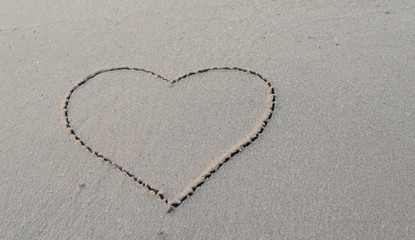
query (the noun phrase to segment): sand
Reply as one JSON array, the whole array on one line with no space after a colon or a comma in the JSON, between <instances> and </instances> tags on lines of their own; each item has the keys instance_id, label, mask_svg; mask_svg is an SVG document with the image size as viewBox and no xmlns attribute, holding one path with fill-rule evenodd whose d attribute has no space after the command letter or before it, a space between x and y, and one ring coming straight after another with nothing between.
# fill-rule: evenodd
<instances>
[{"instance_id":1,"label":"sand","mask_svg":"<svg viewBox=\"0 0 415 240\"><path fill-rule=\"evenodd\" d=\"M0 153L0 239L415 239L415 233L415 20L415 5L412 1L386 2L337 1L263 1L247 2L233 1L187 2L135 1L119 3L94 1L21 3L13 1L0 3Z\"/></svg>"}]
</instances>

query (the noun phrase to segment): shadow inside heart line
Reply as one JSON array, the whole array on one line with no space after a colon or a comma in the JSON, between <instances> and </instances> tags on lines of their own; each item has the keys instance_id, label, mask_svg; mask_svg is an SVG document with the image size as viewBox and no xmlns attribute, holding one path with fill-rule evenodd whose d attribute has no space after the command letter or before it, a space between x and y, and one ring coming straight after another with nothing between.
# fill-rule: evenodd
<instances>
[{"instance_id":1,"label":"shadow inside heart line","mask_svg":"<svg viewBox=\"0 0 415 240\"><path fill-rule=\"evenodd\" d=\"M223 67L203 69L187 73L173 80L169 80L153 72L144 69L129 67L118 67L99 71L79 81L69 89L64 99L62 110L64 124L67 130L77 143L102 161L107 162L155 195L167 206L168 211L178 207L222 166L258 138L271 118L275 107L276 92L271 82L256 72L236 67ZM175 199L167 194L181 192Z\"/></svg>"}]
</instances>

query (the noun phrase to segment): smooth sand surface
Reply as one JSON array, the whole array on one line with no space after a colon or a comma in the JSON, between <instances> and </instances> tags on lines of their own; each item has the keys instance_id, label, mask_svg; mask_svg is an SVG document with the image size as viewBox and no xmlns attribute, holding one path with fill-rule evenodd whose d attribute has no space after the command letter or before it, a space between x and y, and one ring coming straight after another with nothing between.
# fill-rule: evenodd
<instances>
[{"instance_id":1,"label":"smooth sand surface","mask_svg":"<svg viewBox=\"0 0 415 240\"><path fill-rule=\"evenodd\" d=\"M288 1L174 1L125 1L121 3L92 1L56 2L39 1L35 3L10 1L0 3L0 239L415 239L415 3L411 1ZM275 86L276 102L272 117L259 137L218 169L178 207L167 213L165 201L142 185L147 184L163 192L163 198L173 202L178 199L225 155L233 151L255 131L259 131L270 107L269 86L255 75L233 70L210 71L193 75L171 85L151 74L138 71L123 70L101 73L73 91L67 109L71 127L92 150L83 147L65 127L65 97L77 82L100 70L118 67L136 67L151 71L171 81L189 72L207 68L225 66L253 70ZM104 155L117 166L112 165L95 155Z\"/></svg>"}]
</instances>

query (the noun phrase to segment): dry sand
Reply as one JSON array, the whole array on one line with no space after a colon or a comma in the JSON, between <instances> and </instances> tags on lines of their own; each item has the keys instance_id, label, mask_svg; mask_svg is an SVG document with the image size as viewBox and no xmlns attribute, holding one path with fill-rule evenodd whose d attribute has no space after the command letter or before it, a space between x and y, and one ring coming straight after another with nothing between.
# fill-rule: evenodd
<instances>
[{"instance_id":1,"label":"dry sand","mask_svg":"<svg viewBox=\"0 0 415 240\"><path fill-rule=\"evenodd\" d=\"M0 7L0 152L0 239L415 239L415 3L411 1L337 1L208 1L167 3L163 1L114 3L93 1L20 3L16 1L1 2ZM232 67L194 74L175 82L187 73L213 67ZM107 68L115 70L92 75ZM141 68L154 74L130 68Z\"/></svg>"}]
</instances>

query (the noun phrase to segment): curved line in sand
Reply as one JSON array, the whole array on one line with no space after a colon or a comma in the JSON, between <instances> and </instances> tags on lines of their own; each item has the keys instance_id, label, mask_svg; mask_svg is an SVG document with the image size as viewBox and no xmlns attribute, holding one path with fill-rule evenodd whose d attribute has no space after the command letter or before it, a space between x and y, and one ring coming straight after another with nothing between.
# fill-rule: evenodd
<instances>
[{"instance_id":1,"label":"curved line in sand","mask_svg":"<svg viewBox=\"0 0 415 240\"><path fill-rule=\"evenodd\" d=\"M142 68L128 67L116 67L98 71L80 80L69 89L64 99L62 109L62 117L64 121L64 125L69 134L73 137L76 143L103 161L106 162L122 172L139 184L147 189L151 193L158 197L163 202L166 204L168 212L179 206L199 188L208 179L221 167L228 161L238 154L244 149L254 142L264 130L272 116L275 108L276 91L271 82L257 72L237 67L213 67L189 72L173 80L169 80L151 71ZM211 71L218 71L222 70L233 71L238 71L250 74L256 76L267 85L269 92L268 96L266 100L268 107L261 117L259 121L248 135L242 139L221 156L209 167L191 184L180 194L177 200L170 201L165 197L161 191L152 187L146 182L104 155L93 149L84 142L75 132L71 125L68 112L68 108L71 97L75 90L98 75L107 72L118 71L121 70L130 70L148 73L168 83L173 84L186 78L194 75Z\"/></svg>"}]
</instances>

